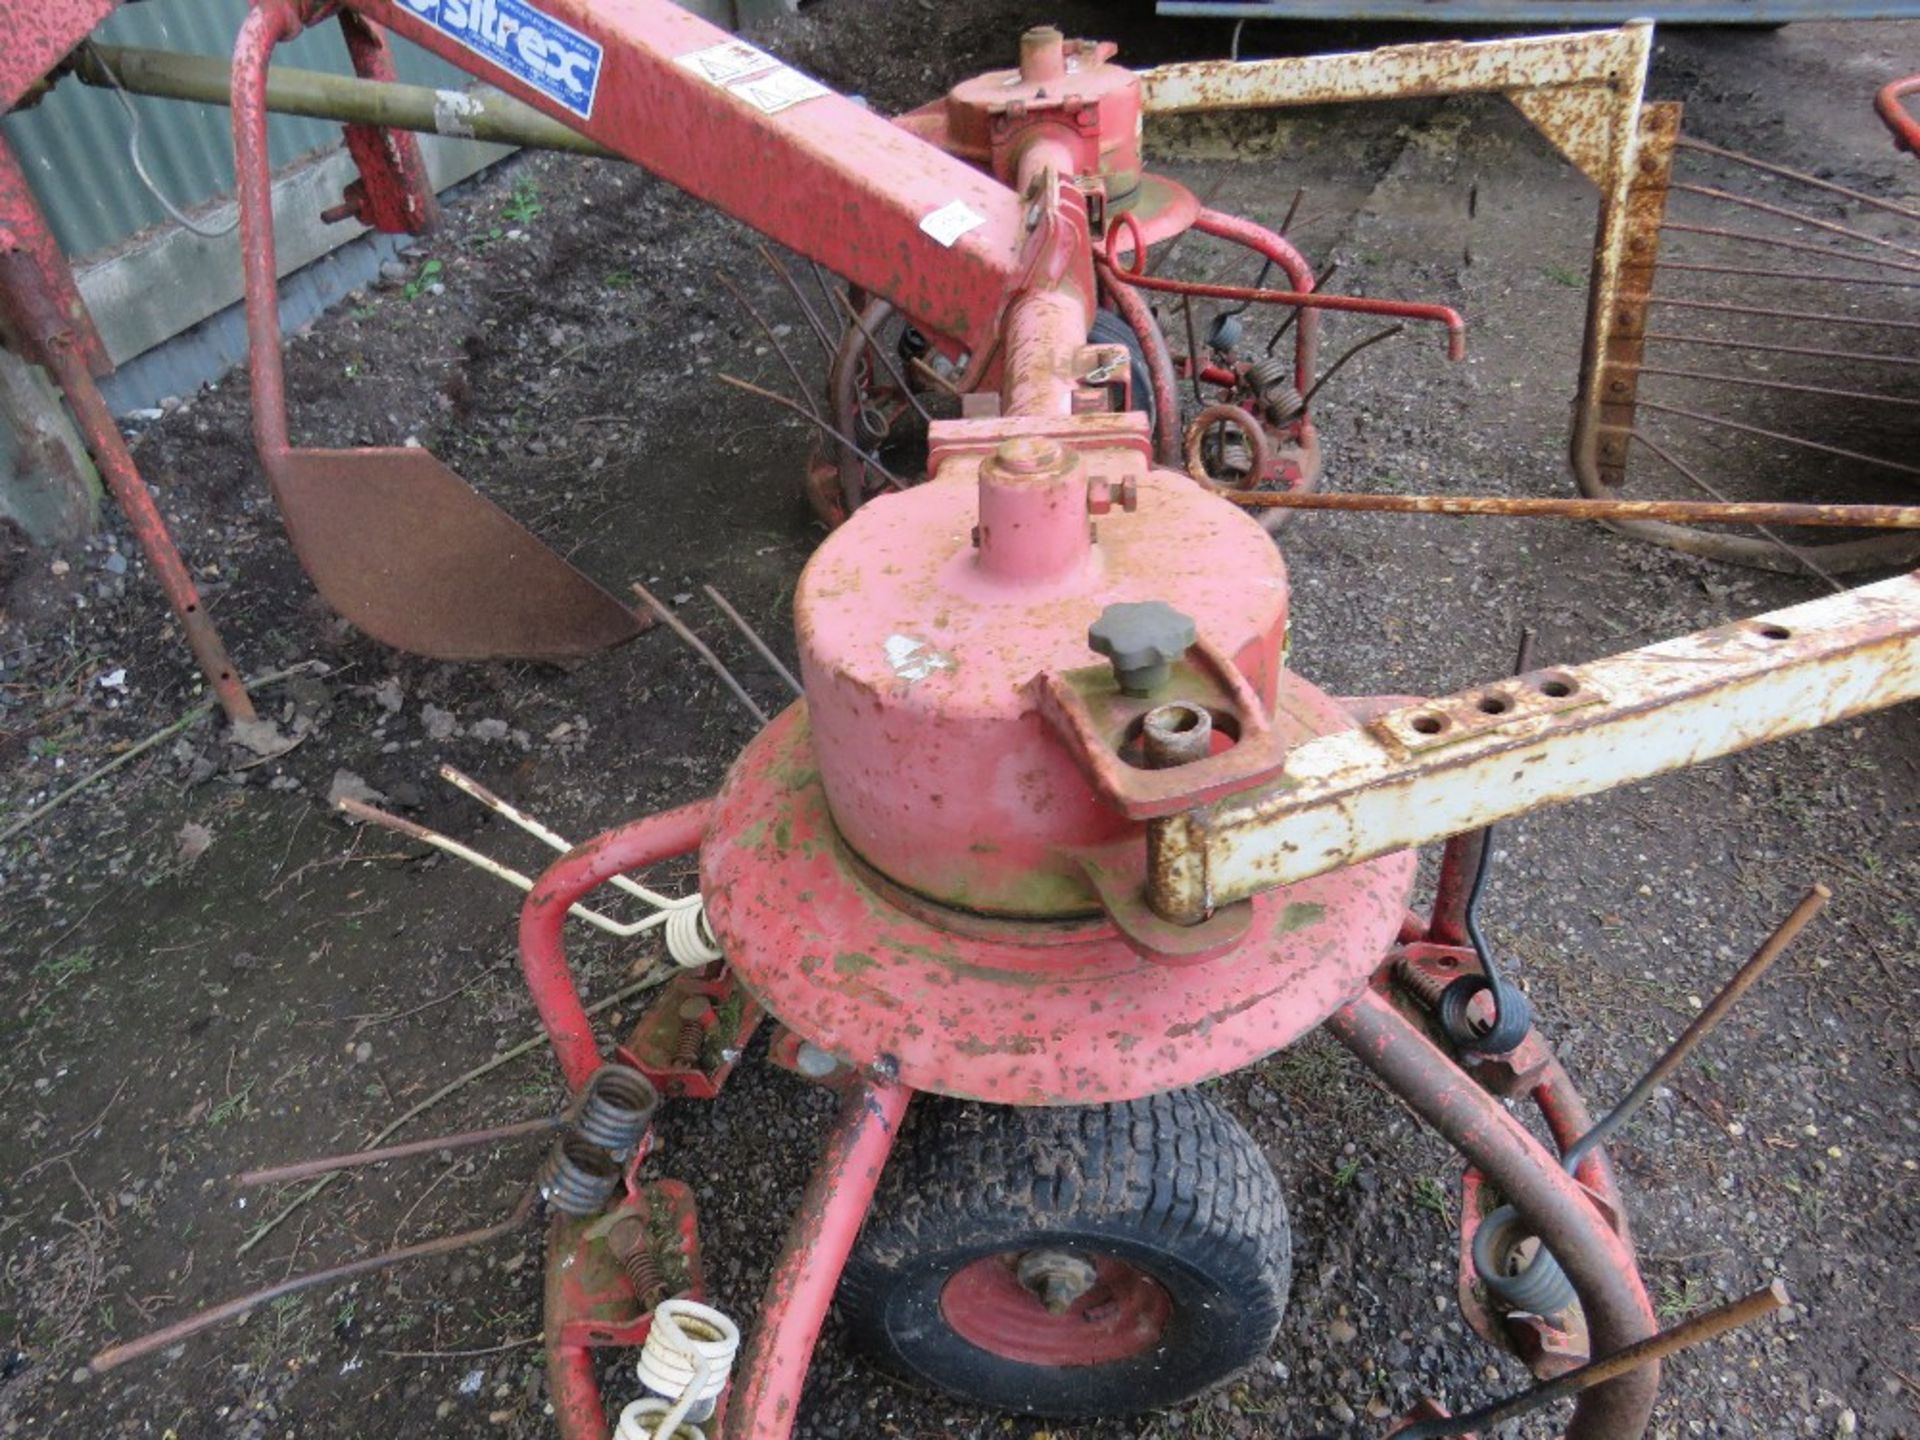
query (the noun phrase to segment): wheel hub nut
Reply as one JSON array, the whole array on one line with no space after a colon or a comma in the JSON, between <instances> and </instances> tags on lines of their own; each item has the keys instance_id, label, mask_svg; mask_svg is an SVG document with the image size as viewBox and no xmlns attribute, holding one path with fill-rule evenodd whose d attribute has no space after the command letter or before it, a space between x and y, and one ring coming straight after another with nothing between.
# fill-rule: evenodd
<instances>
[{"instance_id":1,"label":"wheel hub nut","mask_svg":"<svg viewBox=\"0 0 1920 1440\"><path fill-rule=\"evenodd\" d=\"M1092 1263L1081 1257L1064 1251L1036 1250L1022 1254L1016 1268L1016 1276L1021 1286L1039 1299L1051 1314L1062 1314L1094 1287L1097 1272Z\"/></svg>"}]
</instances>

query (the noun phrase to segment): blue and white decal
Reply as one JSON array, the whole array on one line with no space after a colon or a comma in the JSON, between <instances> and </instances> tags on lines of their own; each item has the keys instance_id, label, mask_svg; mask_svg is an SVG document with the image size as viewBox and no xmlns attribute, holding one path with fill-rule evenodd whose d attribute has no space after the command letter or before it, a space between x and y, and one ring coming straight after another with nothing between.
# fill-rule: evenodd
<instances>
[{"instance_id":1,"label":"blue and white decal","mask_svg":"<svg viewBox=\"0 0 1920 1440\"><path fill-rule=\"evenodd\" d=\"M523 0L403 0L408 11L581 118L590 118L600 76L602 46Z\"/></svg>"}]
</instances>

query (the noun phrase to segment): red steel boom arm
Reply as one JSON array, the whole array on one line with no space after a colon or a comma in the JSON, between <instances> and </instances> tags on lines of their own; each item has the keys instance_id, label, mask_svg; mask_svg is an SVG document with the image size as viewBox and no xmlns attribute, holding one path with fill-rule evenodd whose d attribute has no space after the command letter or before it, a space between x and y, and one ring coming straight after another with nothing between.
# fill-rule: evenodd
<instances>
[{"instance_id":1,"label":"red steel boom arm","mask_svg":"<svg viewBox=\"0 0 1920 1440\"><path fill-rule=\"evenodd\" d=\"M918 322L983 355L990 349L1006 302L1018 285L1026 227L1020 198L989 175L918 140L855 101L826 90L771 111L785 97L751 86L718 82L707 75L724 68L722 46L751 55L751 47L666 0L539 0L538 16L559 22L603 50L585 118L491 58L487 50L514 46L513 0L350 0L353 9L482 78L899 308ZM937 214L956 218L969 228L950 241L921 227ZM580 78L581 66L547 65L557 82ZM536 37L521 58L553 60ZM703 68L684 61L714 51L716 63ZM446 32L451 24L479 41L466 44Z\"/></svg>"}]
</instances>

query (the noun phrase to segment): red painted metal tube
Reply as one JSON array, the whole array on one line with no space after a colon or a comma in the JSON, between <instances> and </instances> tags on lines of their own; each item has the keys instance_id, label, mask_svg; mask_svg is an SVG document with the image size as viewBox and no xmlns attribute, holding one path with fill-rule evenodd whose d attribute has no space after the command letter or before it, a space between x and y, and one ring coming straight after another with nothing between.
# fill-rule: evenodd
<instances>
[{"instance_id":1,"label":"red painted metal tube","mask_svg":"<svg viewBox=\"0 0 1920 1440\"><path fill-rule=\"evenodd\" d=\"M697 53L738 44L732 35L665 0L541 0L538 10L603 50L591 104L571 106L427 17L436 7L402 0L353 0L353 9L607 147L864 289L885 296L923 327L959 342L978 357L991 352L1004 306L1023 269L1024 203L1020 196L966 161L910 139L894 123L846 98L825 93L768 114L742 89L714 82L686 61ZM921 227L927 216L956 203L979 219L956 243Z\"/></svg>"},{"instance_id":2,"label":"red painted metal tube","mask_svg":"<svg viewBox=\"0 0 1920 1440\"><path fill-rule=\"evenodd\" d=\"M1558 1058L1551 1058L1543 1069L1531 1095L1548 1126L1556 1147L1563 1155L1595 1128L1592 1113ZM1614 1210L1619 1234L1631 1244L1631 1229L1610 1157L1604 1146L1595 1147L1581 1158L1574 1177Z\"/></svg>"},{"instance_id":3,"label":"red painted metal tube","mask_svg":"<svg viewBox=\"0 0 1920 1440\"><path fill-rule=\"evenodd\" d=\"M1133 287L1122 281L1110 267L1103 270L1102 281L1114 309L1139 340L1155 389L1155 455L1160 465L1177 469L1181 464L1182 432L1178 377L1166 339L1146 302Z\"/></svg>"},{"instance_id":4,"label":"red painted metal tube","mask_svg":"<svg viewBox=\"0 0 1920 1440\"><path fill-rule=\"evenodd\" d=\"M1519 1212L1561 1264L1577 1292L1590 1329L1593 1353L1600 1357L1654 1334L1658 1327L1628 1240L1615 1232L1587 1194L1497 1100L1455 1065L1425 1033L1379 992L1371 989L1328 1019L1327 1029L1412 1109L1460 1151ZM1651 1365L1603 1384L1582 1396L1566 1432L1567 1440L1635 1440L1644 1433L1658 1387L1658 1369Z\"/></svg>"},{"instance_id":5,"label":"red painted metal tube","mask_svg":"<svg viewBox=\"0 0 1920 1440\"><path fill-rule=\"evenodd\" d=\"M1465 921L1466 908L1473 880L1486 839L1484 829L1457 834L1447 841L1443 851L1432 910L1424 938L1442 945L1464 946L1470 943Z\"/></svg>"},{"instance_id":6,"label":"red painted metal tube","mask_svg":"<svg viewBox=\"0 0 1920 1440\"><path fill-rule=\"evenodd\" d=\"M605 1403L597 1382L593 1350L587 1346L560 1343L550 1321L547 1339L547 1372L549 1396L553 1409L555 1429L562 1440L609 1440ZM550 1287L559 1273L563 1259L550 1237L546 1260L546 1271ZM557 1217L550 1228L556 1235L562 1223Z\"/></svg>"},{"instance_id":7,"label":"red painted metal tube","mask_svg":"<svg viewBox=\"0 0 1920 1440\"><path fill-rule=\"evenodd\" d=\"M1879 114L1891 131L1900 147L1911 153L1920 155L1920 121L1905 107L1905 96L1920 92L1920 74L1889 83L1877 93L1875 104Z\"/></svg>"},{"instance_id":8,"label":"red painted metal tube","mask_svg":"<svg viewBox=\"0 0 1920 1440\"><path fill-rule=\"evenodd\" d=\"M835 1129L811 1178L773 1275L725 1417L724 1440L785 1440L792 1432L805 1379L821 1327L914 1091L896 1083L869 1080L847 1091Z\"/></svg>"},{"instance_id":9,"label":"red painted metal tube","mask_svg":"<svg viewBox=\"0 0 1920 1440\"><path fill-rule=\"evenodd\" d=\"M576 846L542 874L522 906L518 943L522 970L569 1087L578 1093L601 1063L591 1025L565 957L563 929L569 908L609 879L697 849L713 802L703 800L627 823Z\"/></svg>"},{"instance_id":10,"label":"red painted metal tube","mask_svg":"<svg viewBox=\"0 0 1920 1440\"><path fill-rule=\"evenodd\" d=\"M274 46L298 33L301 23L284 0L263 0L248 11L237 35L233 55L231 117L245 289L253 427L257 448L267 464L290 449L277 289L277 267L272 218L272 170L268 146L266 97L269 65Z\"/></svg>"},{"instance_id":11,"label":"red painted metal tube","mask_svg":"<svg viewBox=\"0 0 1920 1440\"><path fill-rule=\"evenodd\" d=\"M1122 280L1137 287L1199 297L1383 316L1443 324L1448 332L1448 357L1458 362L1466 357L1465 320L1451 307L1425 303L1233 286L1170 279L1143 273L1143 245L1138 242L1138 224L1124 214L1108 230L1103 266ZM1130 230L1134 236L1132 258L1135 268L1126 269L1117 258L1118 243Z\"/></svg>"},{"instance_id":12,"label":"red painted metal tube","mask_svg":"<svg viewBox=\"0 0 1920 1440\"><path fill-rule=\"evenodd\" d=\"M70 342L70 331L52 337L46 348L52 374L62 391L106 485L110 488L185 634L190 648L230 721L254 721L256 711L216 629L205 610L189 572L105 402L94 383L83 355Z\"/></svg>"},{"instance_id":13,"label":"red painted metal tube","mask_svg":"<svg viewBox=\"0 0 1920 1440\"><path fill-rule=\"evenodd\" d=\"M1316 280L1309 262L1286 237L1246 219L1203 207L1195 219L1193 228L1201 233L1239 244L1274 262L1288 278L1290 289L1307 294L1316 291ZM1317 363L1319 328L1318 314L1310 309L1302 311L1295 338L1296 387L1303 396L1312 389Z\"/></svg>"}]
</instances>

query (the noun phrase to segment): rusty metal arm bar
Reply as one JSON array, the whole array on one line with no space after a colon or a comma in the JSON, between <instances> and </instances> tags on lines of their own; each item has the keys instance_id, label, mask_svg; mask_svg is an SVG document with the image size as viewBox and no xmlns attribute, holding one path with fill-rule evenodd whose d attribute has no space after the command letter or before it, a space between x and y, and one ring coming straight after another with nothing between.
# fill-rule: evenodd
<instances>
[{"instance_id":1,"label":"rusty metal arm bar","mask_svg":"<svg viewBox=\"0 0 1920 1440\"><path fill-rule=\"evenodd\" d=\"M1597 1385L1726 1334L1786 1307L1791 1300L1782 1281L1777 1281L1742 1298L1701 1313L1655 1335L1508 1398L1456 1417L1419 1421L1395 1433L1399 1440L1433 1440L1485 1431L1556 1402L1573 1397Z\"/></svg>"},{"instance_id":2,"label":"rusty metal arm bar","mask_svg":"<svg viewBox=\"0 0 1920 1440\"><path fill-rule=\"evenodd\" d=\"M1920 506L1767 502L1656 500L1641 501L1579 498L1379 494L1336 492L1226 492L1224 497L1246 508L1494 516L1513 518L1552 518L1599 521L1660 520L1698 524L1822 526L1826 527L1920 529Z\"/></svg>"},{"instance_id":3,"label":"rusty metal arm bar","mask_svg":"<svg viewBox=\"0 0 1920 1440\"><path fill-rule=\"evenodd\" d=\"M1799 355L1816 358L1839 359L1854 363L1867 363L1920 368L1920 357L1876 354L1789 345L1670 332L1649 331L1643 336L1647 341L1710 347L1735 350Z\"/></svg>"},{"instance_id":4,"label":"rusty metal arm bar","mask_svg":"<svg viewBox=\"0 0 1920 1440\"><path fill-rule=\"evenodd\" d=\"M1390 712L1364 727L1308 742L1292 752L1279 782L1252 793L1152 823L1149 900L1156 913L1175 923L1195 924L1221 905L1333 870L1740 751L1920 696L1920 572L1574 667L1542 671Z\"/></svg>"},{"instance_id":5,"label":"rusty metal arm bar","mask_svg":"<svg viewBox=\"0 0 1920 1440\"><path fill-rule=\"evenodd\" d=\"M1651 18L1666 24L1767 24L1800 21L1881 20L1910 18L1912 11L1898 0L1653 0L1465 0L1271 0L1159 0L1155 12L1162 17L1213 17L1242 20L1331 21L1346 24L1387 21L1432 24L1560 25Z\"/></svg>"},{"instance_id":6,"label":"rusty metal arm bar","mask_svg":"<svg viewBox=\"0 0 1920 1440\"><path fill-rule=\"evenodd\" d=\"M372 125L616 159L617 153L491 86L477 85L460 90L378 81L275 65L268 73L267 106L273 112L348 123ZM89 43L74 53L73 74L86 85L122 89L132 94L225 106L231 103L231 64L223 57L200 56L154 49Z\"/></svg>"},{"instance_id":7,"label":"rusty metal arm bar","mask_svg":"<svg viewBox=\"0 0 1920 1440\"><path fill-rule=\"evenodd\" d=\"M1243 61L1202 61L1170 64L1141 72L1144 109L1149 115L1396 99L1582 85L1611 86L1644 64L1647 26L1542 37L1392 46L1370 51Z\"/></svg>"}]
</instances>

